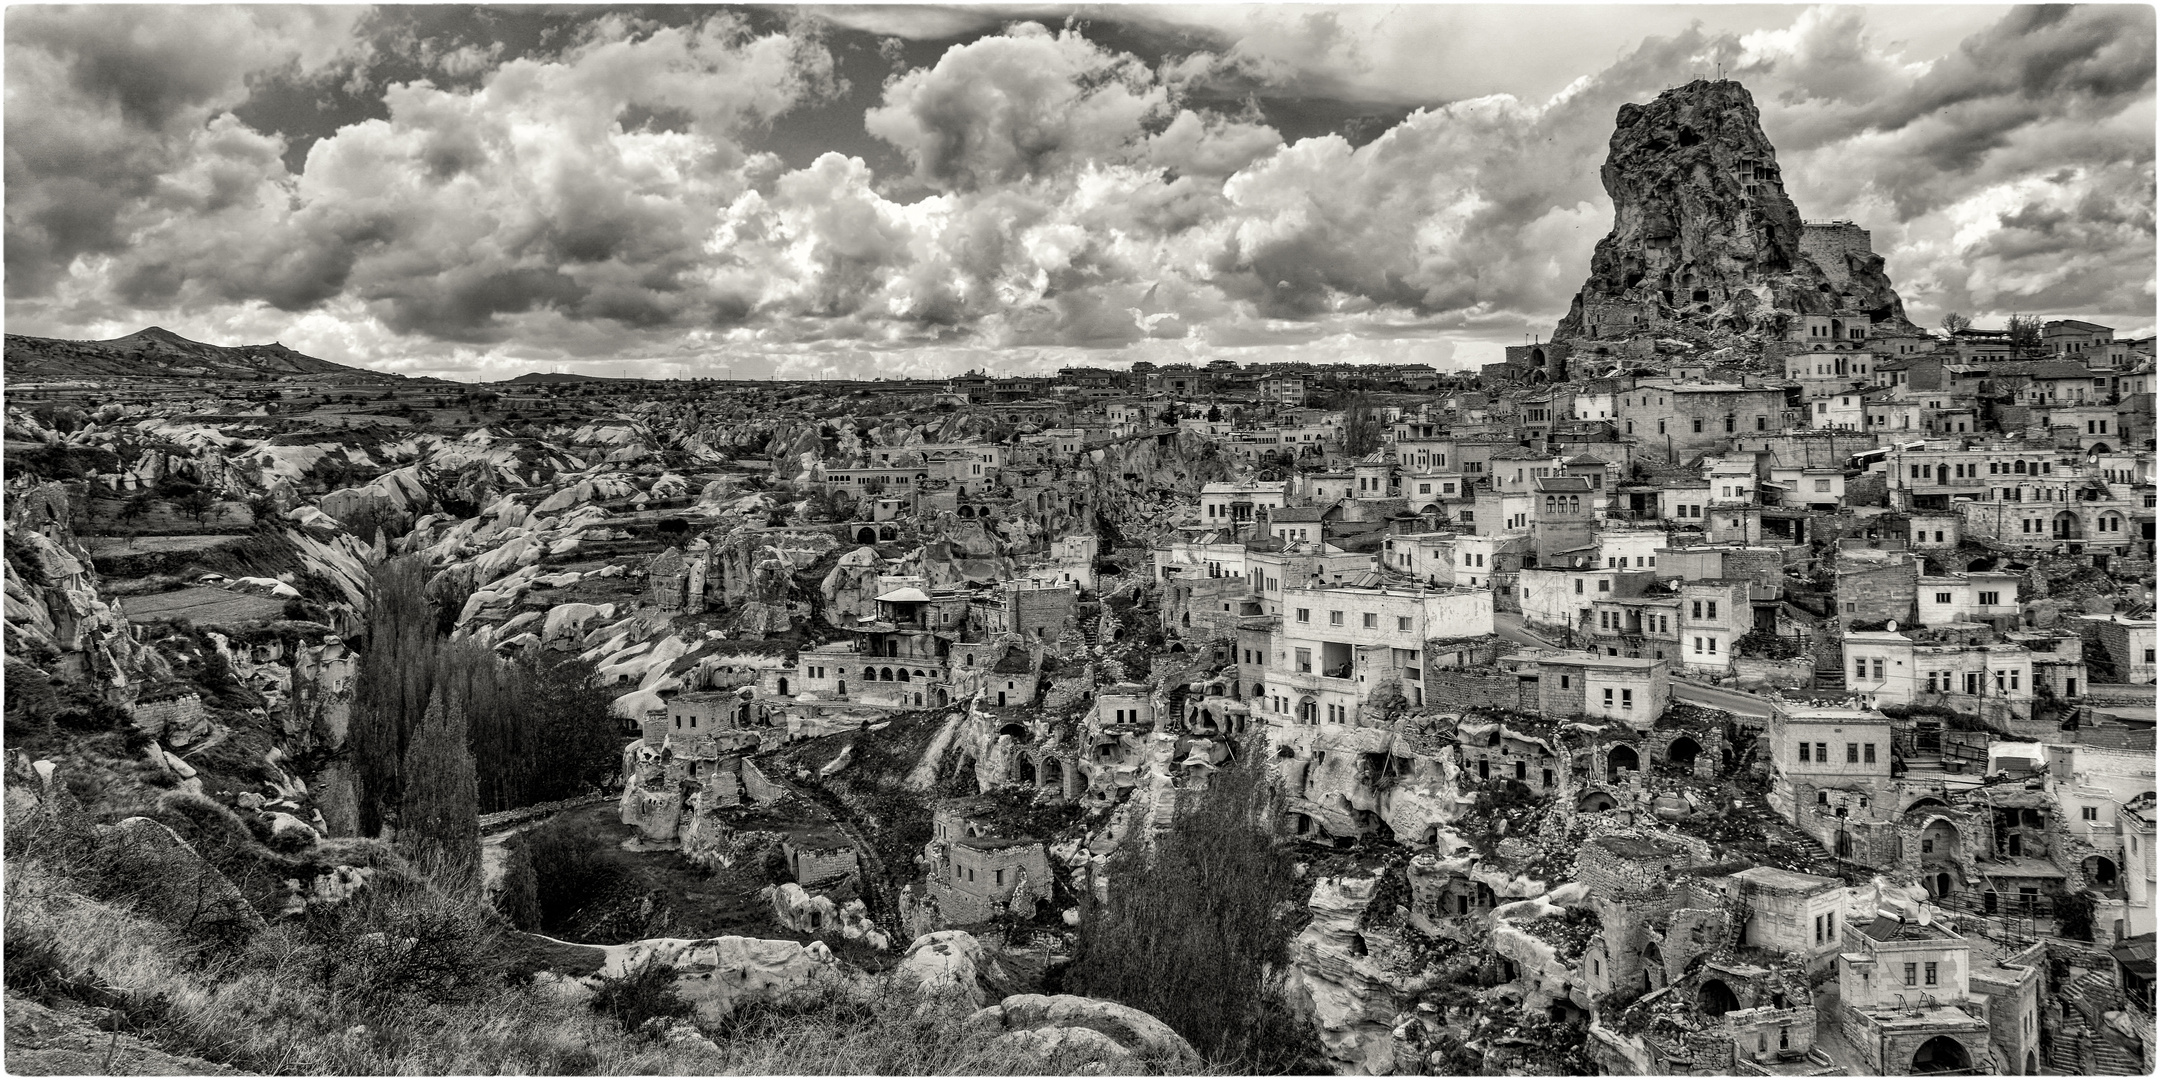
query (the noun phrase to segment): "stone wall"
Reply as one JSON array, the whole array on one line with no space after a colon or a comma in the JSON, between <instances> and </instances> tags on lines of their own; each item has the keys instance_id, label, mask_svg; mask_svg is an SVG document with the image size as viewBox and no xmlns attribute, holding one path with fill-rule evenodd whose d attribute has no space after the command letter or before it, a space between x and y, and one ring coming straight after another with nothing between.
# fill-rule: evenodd
<instances>
[{"instance_id":1,"label":"stone wall","mask_svg":"<svg viewBox=\"0 0 2160 1080\"><path fill-rule=\"evenodd\" d=\"M836 845L799 846L791 840L783 842L783 848L796 882L809 890L832 888L860 873L857 852L850 846Z\"/></svg>"},{"instance_id":2,"label":"stone wall","mask_svg":"<svg viewBox=\"0 0 2160 1080\"><path fill-rule=\"evenodd\" d=\"M1909 559L1892 557L1878 562L1840 559L1837 564L1836 619L1848 625L1853 622L1878 622L1893 620L1908 624L1914 619L1918 588L1917 563Z\"/></svg>"},{"instance_id":3,"label":"stone wall","mask_svg":"<svg viewBox=\"0 0 2160 1080\"><path fill-rule=\"evenodd\" d=\"M785 790L769 780L753 762L744 758L740 765L739 779L745 793L753 803L762 805L772 803L785 794Z\"/></svg>"},{"instance_id":4,"label":"stone wall","mask_svg":"<svg viewBox=\"0 0 2160 1080\"><path fill-rule=\"evenodd\" d=\"M1480 708L1497 708L1536 714L1539 708L1538 681L1521 679L1510 673L1488 670L1467 670L1438 666L1431 662L1432 653L1428 650L1425 671L1425 687L1428 703L1457 709Z\"/></svg>"}]
</instances>

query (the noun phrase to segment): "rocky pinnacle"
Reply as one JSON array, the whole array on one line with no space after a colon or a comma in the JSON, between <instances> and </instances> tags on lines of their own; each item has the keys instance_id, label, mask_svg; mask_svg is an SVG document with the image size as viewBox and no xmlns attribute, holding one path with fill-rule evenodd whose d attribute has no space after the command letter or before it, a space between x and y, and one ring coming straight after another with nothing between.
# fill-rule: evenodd
<instances>
[{"instance_id":1,"label":"rocky pinnacle","mask_svg":"<svg viewBox=\"0 0 2160 1080\"><path fill-rule=\"evenodd\" d=\"M1600 178L1614 205L1614 227L1595 249L1588 278L1553 335L1556 340L1628 337L1643 333L1750 334L1765 339L1782 335L1794 315L1865 314L1871 321L1907 325L1902 304L1860 227L1849 223L1806 225L1784 187L1775 151L1748 90L1735 80L1700 80L1664 92L1648 105L1622 105Z\"/></svg>"}]
</instances>

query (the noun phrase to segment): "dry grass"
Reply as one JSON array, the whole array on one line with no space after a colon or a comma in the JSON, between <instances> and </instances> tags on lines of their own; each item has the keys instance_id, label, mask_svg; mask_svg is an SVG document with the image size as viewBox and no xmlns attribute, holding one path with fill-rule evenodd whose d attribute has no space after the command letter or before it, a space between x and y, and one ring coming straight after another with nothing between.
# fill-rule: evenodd
<instances>
[{"instance_id":1,"label":"dry grass","mask_svg":"<svg viewBox=\"0 0 2160 1080\"><path fill-rule=\"evenodd\" d=\"M89 899L53 868L34 860L7 861L5 916L9 986L38 997L75 999L110 1007L133 1034L170 1050L252 1072L329 1075L1020 1075L1071 1072L966 1028L970 1007L952 1000L924 1001L881 976L828 981L770 1004L747 1008L700 1039L668 1041L625 1031L615 1020L552 990L549 980L476 986L448 1001L323 979L323 947L290 926L274 925L234 954L210 955L170 928L116 904Z\"/></svg>"}]
</instances>

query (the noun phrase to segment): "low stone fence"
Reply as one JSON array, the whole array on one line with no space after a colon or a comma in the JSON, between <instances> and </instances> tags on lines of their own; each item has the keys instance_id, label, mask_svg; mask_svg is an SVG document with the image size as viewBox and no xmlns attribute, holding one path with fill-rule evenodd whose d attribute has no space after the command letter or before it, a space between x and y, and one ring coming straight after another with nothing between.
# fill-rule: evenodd
<instances>
[{"instance_id":1,"label":"low stone fence","mask_svg":"<svg viewBox=\"0 0 2160 1080\"><path fill-rule=\"evenodd\" d=\"M599 792L482 815L478 819L479 830L484 834L497 831L561 812L614 801L617 796Z\"/></svg>"}]
</instances>

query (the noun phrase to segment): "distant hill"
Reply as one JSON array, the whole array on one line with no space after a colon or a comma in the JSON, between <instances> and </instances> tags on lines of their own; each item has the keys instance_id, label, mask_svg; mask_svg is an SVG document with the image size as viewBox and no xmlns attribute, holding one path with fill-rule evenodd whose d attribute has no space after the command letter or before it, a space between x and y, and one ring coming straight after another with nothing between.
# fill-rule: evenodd
<instances>
[{"instance_id":1,"label":"distant hill","mask_svg":"<svg viewBox=\"0 0 2160 1080\"><path fill-rule=\"evenodd\" d=\"M83 378L203 378L249 380L311 375L341 375L364 381L397 382L403 377L331 362L302 354L279 344L220 346L190 340L160 327L150 327L125 337L102 341L76 341L11 334L5 335L5 376L10 381Z\"/></svg>"},{"instance_id":2,"label":"distant hill","mask_svg":"<svg viewBox=\"0 0 2160 1080\"><path fill-rule=\"evenodd\" d=\"M593 376L569 373L556 373L529 372L503 381L509 384L575 383L616 381Z\"/></svg>"}]
</instances>

